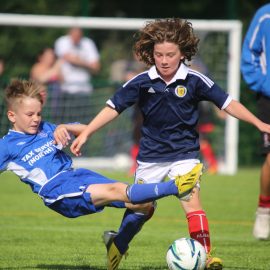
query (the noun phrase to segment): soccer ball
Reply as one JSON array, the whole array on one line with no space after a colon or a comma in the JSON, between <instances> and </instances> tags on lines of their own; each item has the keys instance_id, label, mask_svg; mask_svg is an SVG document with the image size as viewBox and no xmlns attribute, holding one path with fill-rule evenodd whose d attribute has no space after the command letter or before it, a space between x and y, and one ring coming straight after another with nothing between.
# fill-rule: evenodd
<instances>
[{"instance_id":1,"label":"soccer ball","mask_svg":"<svg viewBox=\"0 0 270 270\"><path fill-rule=\"evenodd\" d=\"M170 270L204 270L206 263L206 253L204 247L197 241L191 238L181 238L174 241L169 248L167 252L166 258L167 264Z\"/></svg>"}]
</instances>

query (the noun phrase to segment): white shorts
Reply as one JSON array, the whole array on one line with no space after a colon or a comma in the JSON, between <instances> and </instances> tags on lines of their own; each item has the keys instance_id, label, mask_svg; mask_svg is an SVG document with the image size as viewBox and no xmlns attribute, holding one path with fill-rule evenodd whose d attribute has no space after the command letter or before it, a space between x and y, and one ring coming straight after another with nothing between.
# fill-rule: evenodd
<instances>
[{"instance_id":1,"label":"white shorts","mask_svg":"<svg viewBox=\"0 0 270 270\"><path fill-rule=\"evenodd\" d=\"M182 175L187 173L192 170L195 166L197 164L201 162L197 159L186 159L188 160L183 160L174 162L170 162L152 163L137 161L138 162L138 166L135 175L135 180L134 178L135 183L158 183L164 181L168 176L170 179L174 179L177 175Z\"/></svg>"}]
</instances>

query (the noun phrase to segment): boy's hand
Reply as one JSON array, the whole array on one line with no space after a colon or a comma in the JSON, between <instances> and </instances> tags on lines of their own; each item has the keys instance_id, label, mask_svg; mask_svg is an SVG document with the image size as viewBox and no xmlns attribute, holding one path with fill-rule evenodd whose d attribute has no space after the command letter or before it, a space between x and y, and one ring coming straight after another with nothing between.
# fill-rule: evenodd
<instances>
[{"instance_id":1,"label":"boy's hand","mask_svg":"<svg viewBox=\"0 0 270 270\"><path fill-rule=\"evenodd\" d=\"M81 152L81 148L83 145L87 140L87 136L85 136L82 132L72 143L72 145L70 147L71 152L76 156L80 156L82 155Z\"/></svg>"},{"instance_id":2,"label":"boy's hand","mask_svg":"<svg viewBox=\"0 0 270 270\"><path fill-rule=\"evenodd\" d=\"M55 142L53 142L57 145L65 147L68 146L69 142L71 139L69 133L64 125L59 125L54 132L54 136Z\"/></svg>"},{"instance_id":3,"label":"boy's hand","mask_svg":"<svg viewBox=\"0 0 270 270\"><path fill-rule=\"evenodd\" d=\"M262 132L270 134L270 125L263 122L260 122L259 126L258 124L258 129Z\"/></svg>"}]
</instances>

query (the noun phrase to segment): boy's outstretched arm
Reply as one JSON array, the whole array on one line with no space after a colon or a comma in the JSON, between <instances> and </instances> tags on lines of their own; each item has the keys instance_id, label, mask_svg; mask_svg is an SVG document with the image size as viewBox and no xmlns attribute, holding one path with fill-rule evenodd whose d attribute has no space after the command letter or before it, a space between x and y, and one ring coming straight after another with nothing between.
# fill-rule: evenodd
<instances>
[{"instance_id":1,"label":"boy's outstretched arm","mask_svg":"<svg viewBox=\"0 0 270 270\"><path fill-rule=\"evenodd\" d=\"M76 156L80 156L81 154L81 148L90 136L96 132L98 130L116 118L119 114L117 111L112 108L108 106L104 108L103 108L94 119L90 122L79 136L75 139L70 147L71 152Z\"/></svg>"},{"instance_id":2,"label":"boy's outstretched arm","mask_svg":"<svg viewBox=\"0 0 270 270\"><path fill-rule=\"evenodd\" d=\"M243 105L237 101L236 100L232 100L229 105L225 108L225 111L232 116L240 120L242 120L251 124L257 127L261 132L265 132L270 134L270 125L267 124L263 122L259 119L252 113Z\"/></svg>"},{"instance_id":3,"label":"boy's outstretched arm","mask_svg":"<svg viewBox=\"0 0 270 270\"><path fill-rule=\"evenodd\" d=\"M55 144L60 145L61 145L64 147L65 147L70 143L68 142L72 139L70 135L71 134L75 136L78 136L86 127L86 125L80 124L61 124L59 125L58 125L54 132L54 134Z\"/></svg>"}]
</instances>

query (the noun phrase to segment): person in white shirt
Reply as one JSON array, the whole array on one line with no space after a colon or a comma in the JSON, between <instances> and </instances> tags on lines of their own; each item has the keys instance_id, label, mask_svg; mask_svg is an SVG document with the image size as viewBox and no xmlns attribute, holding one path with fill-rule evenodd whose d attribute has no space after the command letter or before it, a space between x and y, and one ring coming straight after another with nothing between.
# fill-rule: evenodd
<instances>
[{"instance_id":1,"label":"person in white shirt","mask_svg":"<svg viewBox=\"0 0 270 270\"><path fill-rule=\"evenodd\" d=\"M80 119L81 122L84 122L84 117L87 123L88 122L90 113L89 109L90 105L90 95L93 90L93 86L91 82L92 74L97 74L100 69L99 53L93 40L83 36L83 32L79 27L74 27L69 30L67 35L58 38L55 43L55 52L57 57L64 60L61 69L63 80L61 85L62 101L63 103L60 109L61 117L60 122L72 121Z\"/></svg>"}]
</instances>

